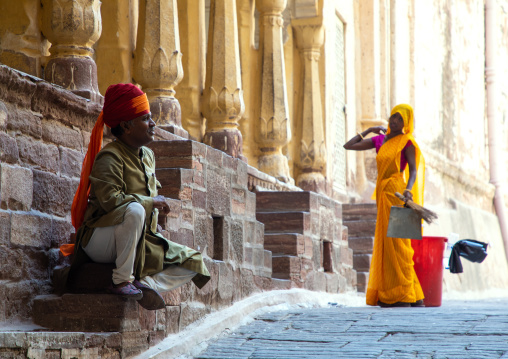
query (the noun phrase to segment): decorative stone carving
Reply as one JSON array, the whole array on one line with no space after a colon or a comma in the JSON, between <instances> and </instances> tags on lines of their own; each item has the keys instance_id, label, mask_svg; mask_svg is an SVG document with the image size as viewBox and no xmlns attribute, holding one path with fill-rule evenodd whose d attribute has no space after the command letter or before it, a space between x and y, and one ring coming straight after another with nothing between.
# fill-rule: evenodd
<instances>
[{"instance_id":1,"label":"decorative stone carving","mask_svg":"<svg viewBox=\"0 0 508 359\"><path fill-rule=\"evenodd\" d=\"M323 126L323 120L321 94L321 87L319 75L319 67L320 49L324 41L324 31L320 18L316 18L304 21L296 20L293 21L293 27L295 30L297 45L301 52L304 70L303 79L303 91L301 112L301 125L302 131L300 149L300 156L296 159L300 170L300 174L297 179L297 185L303 189L322 193L325 192L325 180L323 173L326 163L326 149Z\"/></svg>"},{"instance_id":2,"label":"decorative stone carving","mask_svg":"<svg viewBox=\"0 0 508 359\"><path fill-rule=\"evenodd\" d=\"M205 6L205 0L178 0L178 7L179 31L181 40L181 49L183 54L182 61L183 68L185 75L180 83L176 88L177 96L182 108L182 125L189 133L192 138L198 141L202 140L204 133L204 120L201 114L200 107L200 98L204 87L206 47Z\"/></svg>"},{"instance_id":3,"label":"decorative stone carving","mask_svg":"<svg viewBox=\"0 0 508 359\"><path fill-rule=\"evenodd\" d=\"M287 5L287 0L258 0L256 4L260 14L260 30L259 52L261 68L260 77L260 108L259 122L255 134L261 153L258 164L260 170L275 177L284 182L292 181L289 173L288 160L282 153L283 146L287 145L291 136L285 74L284 57L282 37L282 27L284 22L281 14Z\"/></svg>"},{"instance_id":4,"label":"decorative stone carving","mask_svg":"<svg viewBox=\"0 0 508 359\"><path fill-rule=\"evenodd\" d=\"M181 126L181 109L178 100L174 97L175 93L174 87L182 80L183 76L178 25L178 14L176 0L140 0L139 11L138 34L134 62L134 78L142 87L148 97L153 118L158 126L168 131L187 138L188 134Z\"/></svg>"},{"instance_id":5,"label":"decorative stone carving","mask_svg":"<svg viewBox=\"0 0 508 359\"><path fill-rule=\"evenodd\" d=\"M38 77L42 77L42 57L49 55L48 49L50 44L47 40L42 38L39 24L40 10L41 12L40 0L23 0L19 1L13 1L0 7L0 63Z\"/></svg>"},{"instance_id":6,"label":"decorative stone carving","mask_svg":"<svg viewBox=\"0 0 508 359\"><path fill-rule=\"evenodd\" d=\"M95 101L102 101L98 90L96 65L91 56L93 52L92 46L99 39L102 29L100 10L101 2L97 0L42 0L42 32L52 44L50 50L51 56L45 68L45 80L61 86L79 95Z\"/></svg>"},{"instance_id":7,"label":"decorative stone carving","mask_svg":"<svg viewBox=\"0 0 508 359\"><path fill-rule=\"evenodd\" d=\"M203 142L234 157L242 157L242 135L238 128L238 122L244 111L243 93L241 83L241 79L236 8L236 0L211 0L210 7L210 16L208 38L208 46L206 66L206 76L205 87L202 98L202 111L207 121L205 134Z\"/></svg>"}]
</instances>

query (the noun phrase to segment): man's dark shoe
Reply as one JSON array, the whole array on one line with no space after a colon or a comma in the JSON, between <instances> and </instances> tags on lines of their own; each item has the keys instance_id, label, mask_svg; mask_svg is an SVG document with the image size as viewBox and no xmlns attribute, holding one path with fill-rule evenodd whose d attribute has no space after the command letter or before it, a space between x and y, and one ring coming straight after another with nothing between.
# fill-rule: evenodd
<instances>
[{"instance_id":1,"label":"man's dark shoe","mask_svg":"<svg viewBox=\"0 0 508 359\"><path fill-rule=\"evenodd\" d=\"M155 290L143 284L137 280L132 283L136 288L142 291L143 297L138 300L139 305L148 310L156 310L165 308L165 302L161 295Z\"/></svg>"},{"instance_id":2,"label":"man's dark shoe","mask_svg":"<svg viewBox=\"0 0 508 359\"><path fill-rule=\"evenodd\" d=\"M142 299L143 295L142 291L135 287L132 283L128 282L124 282L117 285L116 285L112 283L111 284L107 289L108 293L119 295L127 299L133 299L138 300Z\"/></svg>"}]
</instances>

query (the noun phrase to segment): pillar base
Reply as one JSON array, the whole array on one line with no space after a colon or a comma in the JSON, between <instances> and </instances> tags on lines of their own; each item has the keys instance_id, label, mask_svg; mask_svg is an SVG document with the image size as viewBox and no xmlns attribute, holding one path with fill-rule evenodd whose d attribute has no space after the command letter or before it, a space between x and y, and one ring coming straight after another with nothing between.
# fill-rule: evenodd
<instances>
[{"instance_id":1,"label":"pillar base","mask_svg":"<svg viewBox=\"0 0 508 359\"><path fill-rule=\"evenodd\" d=\"M150 109L152 116L152 118L158 127L169 132L184 138L188 139L189 135L187 131L181 127L181 109L179 101L175 97L169 96L163 96L153 97L149 96ZM145 92L149 92L148 88Z\"/></svg>"},{"instance_id":2,"label":"pillar base","mask_svg":"<svg viewBox=\"0 0 508 359\"><path fill-rule=\"evenodd\" d=\"M258 160L259 170L276 178L280 181L285 183L294 184L294 180L290 176L289 171L288 162L287 158L283 155L279 153L270 153L272 154L261 155Z\"/></svg>"},{"instance_id":3,"label":"pillar base","mask_svg":"<svg viewBox=\"0 0 508 359\"><path fill-rule=\"evenodd\" d=\"M306 191L312 191L317 193L321 193L326 194L326 182L324 176L319 172L306 172L308 173L303 173L298 177L297 182L297 186L301 188Z\"/></svg>"},{"instance_id":4,"label":"pillar base","mask_svg":"<svg viewBox=\"0 0 508 359\"><path fill-rule=\"evenodd\" d=\"M241 132L237 129L224 129L217 131L210 132L206 132L202 142L212 147L222 151L233 157L242 159L242 136Z\"/></svg>"},{"instance_id":5,"label":"pillar base","mask_svg":"<svg viewBox=\"0 0 508 359\"><path fill-rule=\"evenodd\" d=\"M82 57L60 57L50 59L45 68L44 76L45 80L62 87L78 95L99 103L103 103L103 98L99 92L97 80L97 70L96 65L92 58L86 56Z\"/></svg>"}]
</instances>

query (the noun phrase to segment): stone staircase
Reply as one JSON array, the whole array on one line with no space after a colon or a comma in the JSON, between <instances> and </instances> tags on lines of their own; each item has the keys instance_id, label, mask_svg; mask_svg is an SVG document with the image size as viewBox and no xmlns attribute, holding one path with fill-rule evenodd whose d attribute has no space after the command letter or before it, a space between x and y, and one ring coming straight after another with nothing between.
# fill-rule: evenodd
<instances>
[{"instance_id":1,"label":"stone staircase","mask_svg":"<svg viewBox=\"0 0 508 359\"><path fill-rule=\"evenodd\" d=\"M372 255L376 223L377 209L375 203L362 203L360 204L345 204L342 206L343 214L343 224L348 227L348 238L349 246L353 251L353 267L357 273L357 290L365 293L368 282L369 272Z\"/></svg>"},{"instance_id":2,"label":"stone staircase","mask_svg":"<svg viewBox=\"0 0 508 359\"><path fill-rule=\"evenodd\" d=\"M349 278L355 276L352 266L352 251L347 245L347 229L342 226L342 216L341 205L337 202L313 192L256 192L256 218L265 225L264 245L266 250L272 251L272 278L291 280L293 286L336 292L333 288L329 288L328 283L339 278L339 287L336 291L345 291L348 282L354 284Z\"/></svg>"}]
</instances>

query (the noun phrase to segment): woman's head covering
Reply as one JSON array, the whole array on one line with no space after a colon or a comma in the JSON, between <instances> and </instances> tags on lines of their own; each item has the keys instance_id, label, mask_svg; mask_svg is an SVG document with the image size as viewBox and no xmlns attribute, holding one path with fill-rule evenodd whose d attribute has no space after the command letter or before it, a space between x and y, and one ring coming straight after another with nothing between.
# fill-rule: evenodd
<instances>
[{"instance_id":1,"label":"woman's head covering","mask_svg":"<svg viewBox=\"0 0 508 359\"><path fill-rule=\"evenodd\" d=\"M88 197L90 190L90 182L89 178L95 158L102 146L104 124L111 128L118 126L122 122L126 122L149 113L150 112L149 103L146 94L134 85L129 83L127 84L118 84L109 86L105 95L103 108L92 131L87 153L83 162L80 182L74 198L71 210L71 215L72 223L76 230L81 226L88 202Z\"/></svg>"},{"instance_id":2,"label":"woman's head covering","mask_svg":"<svg viewBox=\"0 0 508 359\"><path fill-rule=\"evenodd\" d=\"M413 109L410 105L406 104L399 104L394 107L391 112L391 116L395 114L395 113L399 113L401 115L404 122L404 126L403 130L404 134L411 135L413 134L414 130L414 120ZM387 133L388 135L390 132L390 128L388 128Z\"/></svg>"}]
</instances>

